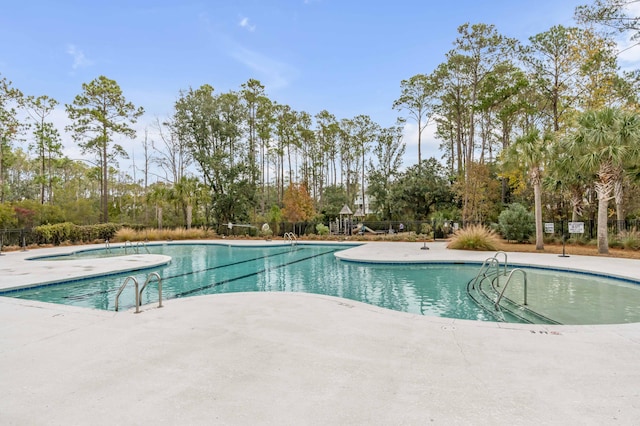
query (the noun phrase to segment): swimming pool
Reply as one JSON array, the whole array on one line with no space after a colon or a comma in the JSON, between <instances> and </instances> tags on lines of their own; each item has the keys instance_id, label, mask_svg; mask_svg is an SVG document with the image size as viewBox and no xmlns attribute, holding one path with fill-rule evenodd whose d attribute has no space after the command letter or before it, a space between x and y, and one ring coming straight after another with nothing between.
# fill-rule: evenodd
<instances>
[{"instance_id":1,"label":"swimming pool","mask_svg":"<svg viewBox=\"0 0 640 426\"><path fill-rule=\"evenodd\" d=\"M162 277L163 299L219 293L257 291L286 291L325 294L359 301L394 310L425 315L487 321L503 320L517 322L522 321L506 313L502 317L475 302L468 292L467 284L477 273L479 265L443 263L421 264L368 264L339 261L333 254L350 246L341 245L307 244L260 247L246 247L206 244L166 244L147 246L151 253L172 256L172 264L135 273L121 274L86 280L79 280L59 285L40 286L16 291L2 291L0 295L107 310L114 310L115 294L126 276L132 275L142 284L150 272L156 272ZM554 322L565 324L576 324L640 322L640 284L580 274L567 274L541 269L527 269L529 306ZM59 260L113 255L104 250L85 250L72 255L61 256ZM128 286L120 297L120 310L134 307L134 290ZM142 295L142 305L157 302L157 287L153 281ZM522 297L522 285L516 280L507 288L506 297L516 301Z\"/></svg>"}]
</instances>

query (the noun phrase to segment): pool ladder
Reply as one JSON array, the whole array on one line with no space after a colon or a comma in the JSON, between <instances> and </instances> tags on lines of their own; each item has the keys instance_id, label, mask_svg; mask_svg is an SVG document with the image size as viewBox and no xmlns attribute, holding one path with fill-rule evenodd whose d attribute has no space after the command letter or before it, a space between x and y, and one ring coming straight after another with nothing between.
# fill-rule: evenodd
<instances>
[{"instance_id":1,"label":"pool ladder","mask_svg":"<svg viewBox=\"0 0 640 426\"><path fill-rule=\"evenodd\" d=\"M297 244L297 239L296 235L292 232L286 232L284 235L284 237L285 241L289 241L289 243L293 246Z\"/></svg>"},{"instance_id":2,"label":"pool ladder","mask_svg":"<svg viewBox=\"0 0 640 426\"><path fill-rule=\"evenodd\" d=\"M499 304L504 295L505 291L513 276L517 272L522 273L523 277L524 297L523 305L527 305L527 278L526 271L520 268L514 269L507 275L507 270L508 266L507 255L504 251L498 251L491 257L486 259L483 263L475 278L470 283L471 289L474 289L480 278L484 279L487 278L487 274L492 266L495 266L495 286L500 288L500 271L501 265L498 259L499 254L504 256L503 269L503 275L508 277L505 283L498 295L494 304L495 309L499 311Z\"/></svg>"},{"instance_id":3,"label":"pool ladder","mask_svg":"<svg viewBox=\"0 0 640 426\"><path fill-rule=\"evenodd\" d=\"M131 241L126 241L124 244L124 250L126 255L128 252L128 247L130 247L136 254L140 254L140 247L142 247L146 250L147 254L150 254L150 252L146 244L146 243L139 241L134 245Z\"/></svg>"},{"instance_id":4,"label":"pool ladder","mask_svg":"<svg viewBox=\"0 0 640 426\"><path fill-rule=\"evenodd\" d=\"M503 265L504 271L504 276L507 272L507 255L504 251L499 251L491 257L486 259L483 263L475 278L471 282L471 288L474 289L480 277L486 278L491 266L495 266L496 277L497 281L497 285L499 286L500 264L497 258L499 254L504 256L504 261Z\"/></svg>"},{"instance_id":5,"label":"pool ladder","mask_svg":"<svg viewBox=\"0 0 640 426\"><path fill-rule=\"evenodd\" d=\"M135 306L136 308L135 313L140 313L141 300L143 291L151 281L155 278L158 283L158 291L159 303L158 308L162 308L162 279L157 272L151 272L147 277L144 283L140 289L139 284L137 280L134 276L128 276L124 281L117 293L115 299L115 311L117 312L119 308L119 298L122 292L125 288L129 281L133 281L134 285L135 299Z\"/></svg>"}]
</instances>

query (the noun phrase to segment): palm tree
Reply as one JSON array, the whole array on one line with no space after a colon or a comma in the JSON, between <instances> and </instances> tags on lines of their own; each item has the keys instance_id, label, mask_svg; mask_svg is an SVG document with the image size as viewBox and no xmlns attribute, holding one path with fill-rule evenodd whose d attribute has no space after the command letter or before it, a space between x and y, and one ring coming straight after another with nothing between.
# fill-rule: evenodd
<instances>
[{"instance_id":1,"label":"palm tree","mask_svg":"<svg viewBox=\"0 0 640 426\"><path fill-rule=\"evenodd\" d=\"M572 140L568 138L562 138L552 145L552 149L549 156L549 169L547 174L551 179L549 187L553 190L562 190L568 194L572 208L572 212L571 221L578 221L583 213L583 209L585 193L592 182L592 175L582 171L575 155L571 154L571 148Z\"/></svg>"},{"instance_id":2,"label":"palm tree","mask_svg":"<svg viewBox=\"0 0 640 426\"><path fill-rule=\"evenodd\" d=\"M533 128L523 136L517 139L509 148L506 154L506 163L516 164L528 171L529 178L534 190L534 208L536 235L536 250L544 250L543 233L541 191L542 175L547 156L552 138L550 134L545 134L541 137L540 132L537 128Z\"/></svg>"},{"instance_id":3,"label":"palm tree","mask_svg":"<svg viewBox=\"0 0 640 426\"><path fill-rule=\"evenodd\" d=\"M597 111L584 112L579 118L577 131L573 140L571 151L576 157L582 168L595 174L596 178L594 185L598 200L597 228L598 250L600 254L608 254L608 231L607 227L608 211L608 205L618 181L623 178L625 165L635 164L640 157L640 120L638 115L613 108L608 108Z\"/></svg>"}]
</instances>

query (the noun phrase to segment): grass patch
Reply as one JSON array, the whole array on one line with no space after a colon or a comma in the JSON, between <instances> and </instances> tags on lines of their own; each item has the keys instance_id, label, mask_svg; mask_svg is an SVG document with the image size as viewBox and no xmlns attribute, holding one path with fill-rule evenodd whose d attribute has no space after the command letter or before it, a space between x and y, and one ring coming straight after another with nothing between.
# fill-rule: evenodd
<instances>
[{"instance_id":1,"label":"grass patch","mask_svg":"<svg viewBox=\"0 0 640 426\"><path fill-rule=\"evenodd\" d=\"M447 247L453 249L487 251L497 251L499 245L500 239L495 232L480 225L472 225L456 231Z\"/></svg>"}]
</instances>

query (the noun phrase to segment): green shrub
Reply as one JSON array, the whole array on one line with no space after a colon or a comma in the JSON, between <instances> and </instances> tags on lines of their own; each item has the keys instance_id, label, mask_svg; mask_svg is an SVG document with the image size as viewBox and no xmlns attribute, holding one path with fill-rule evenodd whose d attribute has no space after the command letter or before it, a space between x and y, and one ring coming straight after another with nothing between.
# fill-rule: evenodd
<instances>
[{"instance_id":1,"label":"green shrub","mask_svg":"<svg viewBox=\"0 0 640 426\"><path fill-rule=\"evenodd\" d=\"M504 238L509 241L526 242L535 232L535 228L534 215L523 206L517 203L513 203L505 210L501 212L498 219L499 223L500 231Z\"/></svg>"},{"instance_id":2,"label":"green shrub","mask_svg":"<svg viewBox=\"0 0 640 426\"><path fill-rule=\"evenodd\" d=\"M316 230L317 234L322 236L330 234L329 233L329 227L321 223L318 223L316 226Z\"/></svg>"},{"instance_id":3,"label":"green shrub","mask_svg":"<svg viewBox=\"0 0 640 426\"><path fill-rule=\"evenodd\" d=\"M452 249L477 250L496 251L499 243L499 238L495 232L480 225L471 225L455 232L450 243L449 243L447 247Z\"/></svg>"},{"instance_id":4,"label":"green shrub","mask_svg":"<svg viewBox=\"0 0 640 426\"><path fill-rule=\"evenodd\" d=\"M587 234L573 234L566 240L566 244L576 245L579 246L592 245L592 241ZM560 243L562 242L562 238L559 239ZM597 239L595 239L596 244L594 245L597 245Z\"/></svg>"},{"instance_id":5,"label":"green shrub","mask_svg":"<svg viewBox=\"0 0 640 426\"><path fill-rule=\"evenodd\" d=\"M432 233L433 229L431 224L429 223L421 223L420 226L420 233L424 235L428 235Z\"/></svg>"},{"instance_id":6,"label":"green shrub","mask_svg":"<svg viewBox=\"0 0 640 426\"><path fill-rule=\"evenodd\" d=\"M0 228L14 228L17 224L17 219L15 211L13 207L8 203L0 203Z\"/></svg>"},{"instance_id":7,"label":"green shrub","mask_svg":"<svg viewBox=\"0 0 640 426\"><path fill-rule=\"evenodd\" d=\"M64 242L68 241L73 243L78 242L92 242L96 240L100 240L113 239L121 225L110 223L93 225L79 226L69 222L64 222L51 225L41 225L33 228L39 243L59 245Z\"/></svg>"},{"instance_id":8,"label":"green shrub","mask_svg":"<svg viewBox=\"0 0 640 426\"><path fill-rule=\"evenodd\" d=\"M554 234L544 234L543 238L543 242L546 244L562 244L562 236L558 236Z\"/></svg>"},{"instance_id":9,"label":"green shrub","mask_svg":"<svg viewBox=\"0 0 640 426\"><path fill-rule=\"evenodd\" d=\"M57 245L65 241L69 241L73 242L79 240L79 235L78 226L69 222L64 222L51 225L41 225L33 228L39 242Z\"/></svg>"}]
</instances>

